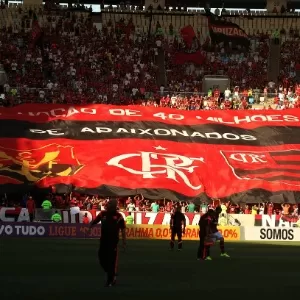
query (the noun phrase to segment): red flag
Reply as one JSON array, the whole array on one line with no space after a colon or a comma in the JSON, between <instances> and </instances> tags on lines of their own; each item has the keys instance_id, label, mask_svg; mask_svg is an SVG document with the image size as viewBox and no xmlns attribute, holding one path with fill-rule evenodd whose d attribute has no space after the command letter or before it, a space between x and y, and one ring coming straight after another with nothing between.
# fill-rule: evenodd
<instances>
[{"instance_id":1,"label":"red flag","mask_svg":"<svg viewBox=\"0 0 300 300\"><path fill-rule=\"evenodd\" d=\"M181 34L181 36L185 43L188 48L191 48L193 41L193 40L196 36L193 27L190 25L183 27L180 32Z\"/></svg>"},{"instance_id":2,"label":"red flag","mask_svg":"<svg viewBox=\"0 0 300 300\"><path fill-rule=\"evenodd\" d=\"M232 169L235 174L240 178L244 179L267 180L271 182L278 180L284 182L299 181L300 177L300 150L285 150L283 151L266 151L262 154L259 152L253 153L247 152L243 152L242 154L232 151L223 151L222 154L225 158L228 164ZM263 160L258 160L253 164L249 164L245 163L244 157L250 154L263 157Z\"/></svg>"}]
</instances>

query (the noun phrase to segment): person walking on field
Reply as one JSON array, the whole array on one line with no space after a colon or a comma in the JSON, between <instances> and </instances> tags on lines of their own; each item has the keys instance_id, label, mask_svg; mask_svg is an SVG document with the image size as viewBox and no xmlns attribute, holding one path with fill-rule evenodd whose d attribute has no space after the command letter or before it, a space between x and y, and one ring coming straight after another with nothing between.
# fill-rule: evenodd
<instances>
[{"instance_id":1,"label":"person walking on field","mask_svg":"<svg viewBox=\"0 0 300 300\"><path fill-rule=\"evenodd\" d=\"M181 211L181 207L177 205L176 210L171 216L171 219L170 224L171 234L170 249L173 250L175 245L175 240L177 234L178 242L178 249L179 251L182 250L182 235L185 234L186 222L185 216L184 215Z\"/></svg>"},{"instance_id":2,"label":"person walking on field","mask_svg":"<svg viewBox=\"0 0 300 300\"><path fill-rule=\"evenodd\" d=\"M36 207L35 202L31 196L30 196L26 203L26 207L28 211L30 220L30 222L33 222L35 215L35 211Z\"/></svg>"},{"instance_id":3,"label":"person walking on field","mask_svg":"<svg viewBox=\"0 0 300 300\"><path fill-rule=\"evenodd\" d=\"M90 224L90 229L95 225L101 222L101 229L100 244L98 252L98 256L100 264L107 276L105 287L110 287L115 285L117 280L118 252L119 233L121 230L123 246L125 250L126 244L126 233L125 231L126 227L125 222L123 217L117 210L117 201L110 200L107 205L106 210L101 212Z\"/></svg>"}]
</instances>

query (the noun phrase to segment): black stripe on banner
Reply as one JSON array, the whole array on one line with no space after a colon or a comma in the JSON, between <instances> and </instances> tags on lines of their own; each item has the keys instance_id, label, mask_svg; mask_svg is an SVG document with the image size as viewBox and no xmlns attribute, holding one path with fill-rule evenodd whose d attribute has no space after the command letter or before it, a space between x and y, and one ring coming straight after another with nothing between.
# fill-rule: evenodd
<instances>
[{"instance_id":1,"label":"black stripe on banner","mask_svg":"<svg viewBox=\"0 0 300 300\"><path fill-rule=\"evenodd\" d=\"M300 161L278 161L276 159L276 164L281 165L300 165ZM300 159L300 156L299 158Z\"/></svg>"},{"instance_id":2,"label":"black stripe on banner","mask_svg":"<svg viewBox=\"0 0 300 300\"><path fill-rule=\"evenodd\" d=\"M300 154L300 149L299 151L297 150L291 150L287 151L278 151L270 152L270 155L273 156L294 156L296 155L300 155ZM300 158L300 156L299 156L299 160Z\"/></svg>"},{"instance_id":3,"label":"black stripe on banner","mask_svg":"<svg viewBox=\"0 0 300 300\"><path fill-rule=\"evenodd\" d=\"M17 180L21 182L27 183L29 182L24 175L20 174L16 172L14 172L13 175L13 179ZM0 170L0 176L2 176L10 178L12 177L12 172L3 170ZM0 188L1 190L1 186L0 184Z\"/></svg>"},{"instance_id":4,"label":"black stripe on banner","mask_svg":"<svg viewBox=\"0 0 300 300\"><path fill-rule=\"evenodd\" d=\"M300 168L299 170L295 169L284 169L266 168L263 168L259 169L253 170L235 169L235 173L239 176L241 177L249 175L266 175L263 177L267 177L268 175L268 173L278 172L285 173L292 173L299 174L299 177L300 175ZM300 177L299 178L300 181Z\"/></svg>"},{"instance_id":5,"label":"black stripe on banner","mask_svg":"<svg viewBox=\"0 0 300 300\"><path fill-rule=\"evenodd\" d=\"M266 178L269 181L281 181L279 180L286 181L295 181L299 182L300 180L300 175L299 177L285 176L280 175L276 176L270 177L265 177L261 176L262 179Z\"/></svg>"},{"instance_id":6,"label":"black stripe on banner","mask_svg":"<svg viewBox=\"0 0 300 300\"><path fill-rule=\"evenodd\" d=\"M265 177L264 174L252 174L251 178L264 179L271 182L274 181L293 181L299 182L300 180L300 176L296 177L292 176L283 176L285 175L271 176L269 178L268 174L265 174ZM242 178L244 177L248 177L249 175L249 173L243 174L243 172L239 173L240 172L236 172L236 175ZM271 175L270 173L269 175ZM278 174L278 171L277 172Z\"/></svg>"},{"instance_id":7,"label":"black stripe on banner","mask_svg":"<svg viewBox=\"0 0 300 300\"><path fill-rule=\"evenodd\" d=\"M210 124L190 126L182 125L173 125L156 122L96 122L74 121L66 121L58 120L41 124L24 121L10 120L0 120L0 138L24 138L38 140L43 140L60 138L64 138L78 140L95 140L118 139L128 138L137 139L146 139L167 140L177 142L234 145L269 146L287 144L300 144L300 127L288 127L284 126L272 127L261 127L250 130L228 126L223 124Z\"/></svg>"}]
</instances>

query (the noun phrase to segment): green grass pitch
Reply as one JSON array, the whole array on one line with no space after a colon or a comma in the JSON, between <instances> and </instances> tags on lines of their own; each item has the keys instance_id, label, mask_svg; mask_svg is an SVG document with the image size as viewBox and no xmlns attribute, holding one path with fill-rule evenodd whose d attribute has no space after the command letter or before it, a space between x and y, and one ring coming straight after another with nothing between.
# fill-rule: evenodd
<instances>
[{"instance_id":1,"label":"green grass pitch","mask_svg":"<svg viewBox=\"0 0 300 300\"><path fill-rule=\"evenodd\" d=\"M226 243L227 251L231 256L230 260L219 257L218 245L214 246L212 252L213 261L196 261L197 242L184 242L184 248L182 252L168 250L168 241L152 240L129 240L126 253L120 253L119 275L119 284L112 288L104 288L104 275L97 262L98 240L83 240L7 238L0 238L0 300L7 300L51 300L56 299L60 300L113 299L152 299L157 300L182 299L186 300L207 297L213 299L232 298L262 299L267 297L275 300L284 297L297 297L300 286L300 243Z\"/></svg>"}]
</instances>

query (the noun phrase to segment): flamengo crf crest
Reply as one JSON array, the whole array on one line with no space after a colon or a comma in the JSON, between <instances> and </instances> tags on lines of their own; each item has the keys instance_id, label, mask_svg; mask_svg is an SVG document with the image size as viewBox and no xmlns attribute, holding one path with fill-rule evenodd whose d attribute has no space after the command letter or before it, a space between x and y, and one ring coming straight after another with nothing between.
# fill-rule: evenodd
<instances>
[{"instance_id":1,"label":"flamengo crf crest","mask_svg":"<svg viewBox=\"0 0 300 300\"><path fill-rule=\"evenodd\" d=\"M167 153L139 151L140 152L123 154L112 158L107 162L107 165L117 167L127 171L132 174L139 175L146 179L152 179L157 178L157 175L161 175L165 174L167 179L173 180L177 182L181 179L188 187L194 190L199 190L203 185L193 185L189 178L189 174L192 174L196 168L200 166L194 165L195 161L205 162L203 157L194 158L181 155L177 154L173 154ZM126 164L126 159L136 158L140 165L140 169L134 169L130 166ZM157 150L166 151L167 149L160 146L156 147L153 147ZM156 163L159 159L160 162L164 160L164 164Z\"/></svg>"}]
</instances>

